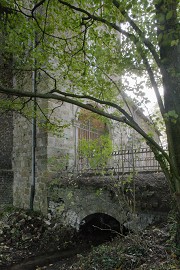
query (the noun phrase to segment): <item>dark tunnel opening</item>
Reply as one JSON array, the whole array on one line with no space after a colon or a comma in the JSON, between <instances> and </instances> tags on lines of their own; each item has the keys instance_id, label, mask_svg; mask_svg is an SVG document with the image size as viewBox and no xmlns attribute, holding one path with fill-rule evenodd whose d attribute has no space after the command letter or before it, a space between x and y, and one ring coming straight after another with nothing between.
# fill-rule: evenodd
<instances>
[{"instance_id":1,"label":"dark tunnel opening","mask_svg":"<svg viewBox=\"0 0 180 270\"><path fill-rule=\"evenodd\" d=\"M93 244L99 244L105 242L110 241L115 237L119 235L127 235L129 231L114 218L113 217L103 213L97 213L89 215L82 220L80 224L79 233L82 237L85 237L87 241L92 243Z\"/></svg>"}]
</instances>

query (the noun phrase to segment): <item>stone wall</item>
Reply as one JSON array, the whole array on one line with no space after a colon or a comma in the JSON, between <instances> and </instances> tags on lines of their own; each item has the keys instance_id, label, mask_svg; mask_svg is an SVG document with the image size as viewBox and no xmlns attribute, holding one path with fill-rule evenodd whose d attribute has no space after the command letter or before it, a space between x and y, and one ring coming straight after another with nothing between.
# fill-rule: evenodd
<instances>
[{"instance_id":1,"label":"stone wall","mask_svg":"<svg viewBox=\"0 0 180 270\"><path fill-rule=\"evenodd\" d=\"M129 150L133 148L133 149L146 148L148 147L144 138L134 130L126 125L127 124L120 123L113 121L113 129L112 134L114 146L114 150L118 150L122 149ZM152 124L150 124L150 120L145 116L143 114L141 110L134 106L130 106L133 116L133 118L144 131L153 135L154 140L159 143L159 134Z\"/></svg>"},{"instance_id":2,"label":"stone wall","mask_svg":"<svg viewBox=\"0 0 180 270\"><path fill-rule=\"evenodd\" d=\"M45 123L45 119L40 119L37 125L36 146L36 191L34 205L34 209L39 210L45 213L47 210L47 185L51 180L54 173L73 169L74 163L75 148L74 147L74 130L72 125L72 121L74 117L74 109L73 105L67 104L63 104L55 102L39 101L39 104L44 111L48 112L50 123L56 123L56 120L61 120L60 125L67 125L66 129L62 129L59 133L47 130L45 126L42 127L41 124ZM14 146L13 150L14 156L13 162L14 178L14 185L13 189L14 199L14 205L18 207L29 208L30 202L30 193L32 178L32 119L27 119L17 113L14 117ZM57 110L53 110L56 106Z\"/></svg>"},{"instance_id":3,"label":"stone wall","mask_svg":"<svg viewBox=\"0 0 180 270\"><path fill-rule=\"evenodd\" d=\"M4 170L0 170L0 209L2 209L6 206L8 205L12 205L13 203L13 173L12 171Z\"/></svg>"},{"instance_id":4,"label":"stone wall","mask_svg":"<svg viewBox=\"0 0 180 270\"><path fill-rule=\"evenodd\" d=\"M19 207L26 208L30 208L30 195L32 180L32 119L28 119L18 114L14 114L14 133L13 156L14 184L13 186L14 206ZM35 210L40 210L45 213L47 209L46 181L47 165L47 133L45 129L37 126L36 134L35 165L35 186L36 190L35 194L34 207Z\"/></svg>"},{"instance_id":5,"label":"stone wall","mask_svg":"<svg viewBox=\"0 0 180 270\"><path fill-rule=\"evenodd\" d=\"M59 134L52 132L41 126L48 120L40 117L40 125L37 129L36 161L36 192L34 205L34 209L40 210L43 212L47 212L47 185L56 178L58 173L64 174L64 171L72 173L76 166L76 154L78 142L77 139L77 132L73 124L73 123L76 118L78 109L75 105L54 101L38 101L39 106L43 109L51 122L56 122L56 120L60 120L59 125L66 125ZM13 150L14 154L13 162L14 178L13 195L14 193L14 205L18 207L29 208L30 202L30 193L32 178L32 118L27 119L17 114L14 117L14 146ZM113 123L110 132L114 145L118 148L119 144L124 145L129 143L129 135L132 135L128 127L118 123ZM47 89L48 85L44 85L47 80L44 80L44 84L38 85L40 93ZM141 138L137 136L138 146ZM29 89L32 86L28 86ZM133 141L135 142L134 136Z\"/></svg>"},{"instance_id":6,"label":"stone wall","mask_svg":"<svg viewBox=\"0 0 180 270\"><path fill-rule=\"evenodd\" d=\"M12 157L13 139L13 135L12 137L13 131L13 120L12 113L10 112L5 112L1 111L0 120L0 170L7 170L12 169Z\"/></svg>"},{"instance_id":7,"label":"stone wall","mask_svg":"<svg viewBox=\"0 0 180 270\"><path fill-rule=\"evenodd\" d=\"M51 171L55 171L57 172L66 170L69 171L73 171L73 169L75 165L75 153L76 149L75 140L75 130L73 125L73 121L75 118L76 110L76 106L75 106L71 104L58 102L49 102L49 112L50 114L53 109L53 108L57 107L58 108L53 111L53 115L51 115L51 119L53 116L55 123L57 119L62 121L60 122L61 126L66 125L66 127L62 128L62 132L58 132L60 133L55 135L49 131L48 136L47 150L48 158L49 170Z\"/></svg>"},{"instance_id":8,"label":"stone wall","mask_svg":"<svg viewBox=\"0 0 180 270\"><path fill-rule=\"evenodd\" d=\"M57 185L49 194L49 209L53 215L54 214L61 219L61 221L66 225L70 225L78 230L81 222L84 218L92 214L99 213L103 213L115 218L122 224L126 222L127 220L128 207L123 199L123 197L119 198L111 198L111 195L109 191L103 188L101 189L88 186L76 187L78 186L72 187L61 187L57 188ZM52 199L56 192L54 199Z\"/></svg>"},{"instance_id":9,"label":"stone wall","mask_svg":"<svg viewBox=\"0 0 180 270\"><path fill-rule=\"evenodd\" d=\"M78 161L77 151L78 149L78 122L78 116L81 109L74 105L60 102L56 101L50 101L48 105L49 109L49 114L52 110L54 114L51 114L52 119L60 119L62 125L65 124L70 125L66 128L62 130L64 131L58 136L48 132L48 146L47 146L49 165L49 170L58 172L61 170L65 170L73 172L77 165ZM124 149L129 150L133 148L147 147L144 139L135 131L124 124L113 121L109 121L111 122L108 127L110 136L113 142L113 150L119 150ZM152 128L149 123L147 118L136 108L132 107L132 110L134 114L134 117L138 123L144 125L144 130L148 133ZM155 140L158 141L158 137L155 131ZM113 159L109 160L109 164L113 164ZM50 161L54 160L54 164Z\"/></svg>"},{"instance_id":10,"label":"stone wall","mask_svg":"<svg viewBox=\"0 0 180 270\"><path fill-rule=\"evenodd\" d=\"M13 191L12 193L13 185L13 179L12 162L13 140L13 116L12 112L8 111L6 105L11 100L8 96L4 94L0 94L0 209L6 205L11 205L13 201ZM1 30L0 37L0 82L1 86L6 87L12 87L13 82L12 70L11 66L12 64L12 59L10 55L6 55L4 58L3 48L4 50L4 37Z\"/></svg>"},{"instance_id":11,"label":"stone wall","mask_svg":"<svg viewBox=\"0 0 180 270\"><path fill-rule=\"evenodd\" d=\"M64 174L64 171L68 172L72 172L76 165L76 156L77 144L76 131L73 122L76 119L77 107L73 105L54 101L42 101L42 108L48 109L48 114L51 120L56 122L57 119L61 120L60 125L67 125L59 134L55 134L52 132L48 131L42 127L37 127L36 167L36 184L35 209L45 212L47 211L47 186L52 180L57 179L57 173ZM32 126L31 119L28 120L19 115L14 115L14 161L13 165L14 171L14 205L20 207L29 208L30 194L30 190L32 178L31 167L32 169ZM124 126L117 127L118 132L111 132L113 140L118 141L117 140L125 142L127 140L128 128ZM140 140L139 136L137 140Z\"/></svg>"},{"instance_id":12,"label":"stone wall","mask_svg":"<svg viewBox=\"0 0 180 270\"><path fill-rule=\"evenodd\" d=\"M1 110L0 121L0 208L2 208L6 205L11 205L13 201L13 195L12 191L13 185L13 181L12 160L13 138L13 120L12 113ZM0 95L1 100L5 100L6 97L1 95L1 97Z\"/></svg>"},{"instance_id":13,"label":"stone wall","mask_svg":"<svg viewBox=\"0 0 180 270\"><path fill-rule=\"evenodd\" d=\"M156 222L165 221L170 210L170 193L168 189L167 181L162 173L156 174L138 174L131 182L128 174L123 176L119 179L118 177L113 178L109 176L81 176L77 178L66 178L59 175L59 181L50 186L48 194L48 204L50 213L60 218L61 222L67 225L68 224L78 229L82 221L83 220L90 215L99 213L106 214L114 218L122 225L131 230L141 230ZM136 190L132 190L134 186Z\"/></svg>"}]
</instances>

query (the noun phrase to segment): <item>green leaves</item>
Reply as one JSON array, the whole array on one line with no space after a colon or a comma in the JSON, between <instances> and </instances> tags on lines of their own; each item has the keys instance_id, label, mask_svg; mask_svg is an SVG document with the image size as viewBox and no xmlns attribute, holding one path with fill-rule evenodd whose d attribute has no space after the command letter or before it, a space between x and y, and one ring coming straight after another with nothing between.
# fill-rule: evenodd
<instances>
[{"instance_id":1,"label":"green leaves","mask_svg":"<svg viewBox=\"0 0 180 270\"><path fill-rule=\"evenodd\" d=\"M177 46L179 43L179 39L175 39L177 40L172 40L171 42L171 46Z\"/></svg>"},{"instance_id":2,"label":"green leaves","mask_svg":"<svg viewBox=\"0 0 180 270\"><path fill-rule=\"evenodd\" d=\"M166 20L170 20L171 19L173 15L173 11L172 10L168 11L168 13L166 15Z\"/></svg>"},{"instance_id":3,"label":"green leaves","mask_svg":"<svg viewBox=\"0 0 180 270\"><path fill-rule=\"evenodd\" d=\"M109 136L110 135L102 135L98 138L93 140L86 141L88 140L82 139L82 140L79 147L80 147L79 150L80 154L87 159L92 169L93 168L104 168L107 163L112 153L112 142Z\"/></svg>"},{"instance_id":4,"label":"green leaves","mask_svg":"<svg viewBox=\"0 0 180 270\"><path fill-rule=\"evenodd\" d=\"M11 53L15 55L14 60L14 67L26 70L32 70L36 61L36 68L47 70L53 83L53 79L55 79L57 88L71 92L89 94L101 99L112 100L116 99L117 93L117 89L111 79L114 76L120 78L124 70L141 67L142 63L133 43L126 38L122 39L111 27L91 19L86 19L87 15L83 13L75 11L55 0L51 1L45 1L42 6L37 9L32 16L30 10L33 6L33 2L12 1L11 5L19 11L12 14L8 19L6 44L4 48L5 53ZM127 21L120 11L110 1L94 1L76 1L76 6L110 22L119 25ZM145 0L140 6L136 1L121 1L121 9L137 14L142 9L152 12L151 5ZM127 31L133 34L133 30L128 26ZM147 25L143 20L142 27ZM141 47L141 42L138 43L137 47Z\"/></svg>"},{"instance_id":5,"label":"green leaves","mask_svg":"<svg viewBox=\"0 0 180 270\"><path fill-rule=\"evenodd\" d=\"M175 110L172 110L164 114L166 120L170 120L172 123L176 124L177 120L179 116L176 112Z\"/></svg>"}]
</instances>

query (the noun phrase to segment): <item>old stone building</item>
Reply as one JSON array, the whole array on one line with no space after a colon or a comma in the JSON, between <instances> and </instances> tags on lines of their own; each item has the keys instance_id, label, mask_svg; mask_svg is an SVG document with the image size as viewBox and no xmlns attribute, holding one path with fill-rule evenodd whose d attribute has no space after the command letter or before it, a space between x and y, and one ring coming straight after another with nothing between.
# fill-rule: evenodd
<instances>
[{"instance_id":1,"label":"old stone building","mask_svg":"<svg viewBox=\"0 0 180 270\"><path fill-rule=\"evenodd\" d=\"M1 206L13 203L17 207L29 208L31 204L31 195L35 191L34 209L38 209L45 213L48 207L47 202L47 189L50 182L56 178L57 173L69 175L81 173L85 170L88 171L102 167L101 163L103 155L101 155L95 167L91 164L90 159L94 154L93 150L86 156L82 156L81 145L83 141L90 142L96 139L101 148L106 147L102 143L102 135L107 135L111 142L114 153L111 157L108 157L104 165L108 169L112 169L117 172L125 172L129 167L132 169L134 165L132 149L139 149L136 152L136 167L140 161L144 169L151 167L152 153L147 152L147 150L139 152L141 148L147 147L145 142L140 135L124 124L113 121L104 121L104 119L74 105L50 100L36 100L36 106L34 107L33 101L25 99L13 100L13 105L7 110L7 103L3 111L3 100L12 102L8 96L1 96L0 135L0 202ZM1 61L3 73L1 72L0 81L5 87L12 86L16 87L20 85L22 89L27 89L32 90L34 84L32 73L23 75L22 72L13 77L9 68ZM158 134L148 119L134 103L130 102L130 108L131 114L135 121L141 125L147 133L153 131L155 140L158 140ZM50 88L48 84L48 78L41 74L41 81L36 85L38 92L43 92ZM37 117L37 119L33 118L34 110ZM91 106L97 106L97 104L92 103ZM123 150L124 156L120 155ZM55 129L52 129L53 122Z\"/></svg>"},{"instance_id":2,"label":"old stone building","mask_svg":"<svg viewBox=\"0 0 180 270\"><path fill-rule=\"evenodd\" d=\"M81 172L85 169L90 169L88 162L80 156L79 149L79 145L82 139L89 141L99 137L104 133L108 133L113 145L113 150L120 150L129 151L133 148L139 149L146 146L145 141L137 134L134 131L120 123L110 122L106 124L92 114L85 111L71 104L60 104L59 108L56 103L50 101L43 101L43 106L49 109L53 114L53 118L60 119L65 126L60 134L55 134L51 131L48 131L42 124L36 126L36 137L34 142L32 130L32 121L18 114L14 114L13 121L13 170L14 174L13 191L13 204L18 207L29 208L30 200L30 193L32 182L32 178L33 166L35 169L35 196L34 207L44 212L47 212L47 187L51 180L56 178L57 173L70 174ZM135 105L132 109L137 121L142 122L146 130L153 131L149 124L149 121ZM116 156L108 160L107 167L112 167L121 165L114 163ZM35 157L32 161L33 151L35 151ZM128 166L130 161L128 154ZM157 133L156 138L158 139Z\"/></svg>"},{"instance_id":3,"label":"old stone building","mask_svg":"<svg viewBox=\"0 0 180 270\"><path fill-rule=\"evenodd\" d=\"M47 209L47 188L52 179L56 179L56 174L62 172L62 174L70 175L80 173L91 170L90 156L93 157L93 153L88 154L89 156L82 156L80 147L83 140L89 143L95 139L101 145L102 135L107 135L112 143L112 150L114 154L108 158L105 167L113 169L117 172L124 172L134 165L132 149L137 149L136 154L136 167L144 159L143 170L151 166L152 153L148 154L147 149L138 156L141 148L147 148L146 143L139 134L122 123L118 123L114 121L105 121L94 114L71 104L58 102L58 101L37 100L36 113L37 117L36 121L32 120L33 112L32 108L34 108L32 102L27 103L26 113L2 111L0 120L1 124L0 135L0 165L1 205L13 203L17 207L29 208L32 188L35 189L35 193L34 208L46 213ZM158 134L139 108L131 102L131 112L134 119L144 128L146 132L154 132L155 139L158 140ZM99 160L96 160L97 166L92 169L96 169L101 166L102 154ZM42 79L42 83L38 85L40 91L45 88L46 84ZM49 129L50 122L56 123L57 129ZM28 87L31 87L31 80L28 80ZM124 150L124 157L120 154ZM91 104L93 107L97 104ZM91 152L95 151L91 149Z\"/></svg>"},{"instance_id":4,"label":"old stone building","mask_svg":"<svg viewBox=\"0 0 180 270\"><path fill-rule=\"evenodd\" d=\"M83 140L89 142L97 139L101 145L101 135L108 135L109 139L112 143L112 151L115 151L113 155L106 160L106 168L114 168L115 171L124 171L129 167L134 166L132 149L140 149L147 146L145 141L134 131L123 124L112 121L105 122L101 119L71 104L44 100L36 100L36 106L32 100L20 99L15 107L18 112L12 112L12 106L10 112L2 111L0 118L0 183L1 187L0 192L0 204L13 204L18 207L29 208L31 203L31 195L35 190L34 208L46 213L47 209L47 188L50 181L55 178L57 173L70 175L91 169L89 158L93 156L93 152L86 156L82 156L81 145ZM12 86L16 88L20 87L22 90L37 91L41 93L53 88L47 75L47 72L39 72L35 88L34 87L35 77L34 68L30 71L16 71L16 74L11 75L11 60L10 63L10 68L0 59L0 66L4 73L0 73L0 83L5 87ZM132 117L148 132L154 131L154 137L158 141L158 135L148 119L143 114L141 110L130 101L131 113ZM147 151L143 152L145 163L144 168L150 166L151 156L147 156ZM53 65L59 67L58 72L62 72L56 59L48 59ZM60 128L51 129L51 123L57 123ZM125 151L125 156L120 155L118 151ZM32 43L27 45L33 48L34 39ZM60 75L59 74L53 74L55 78ZM60 90L62 86L60 81L59 85ZM43 10L38 11L43 15ZM0 50L0 56L2 59L2 54ZM35 113L37 119L33 118ZM91 104L93 107L97 104ZM16 99L12 102L16 103ZM135 155L138 156L138 151Z\"/></svg>"}]
</instances>

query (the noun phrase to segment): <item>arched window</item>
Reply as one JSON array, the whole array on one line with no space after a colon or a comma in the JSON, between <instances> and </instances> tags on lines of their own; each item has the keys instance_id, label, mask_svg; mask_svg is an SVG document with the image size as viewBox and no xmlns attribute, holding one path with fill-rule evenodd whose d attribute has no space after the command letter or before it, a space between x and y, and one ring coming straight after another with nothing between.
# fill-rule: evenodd
<instances>
[{"instance_id":1,"label":"arched window","mask_svg":"<svg viewBox=\"0 0 180 270\"><path fill-rule=\"evenodd\" d=\"M90 150L90 144L92 144L92 142L102 138L101 136L104 135L108 135L108 131L107 124L103 121L102 121L101 117L90 111L83 109L82 108L78 115L78 120L76 123L76 165L78 170L86 169L91 167L89 162L89 158L84 156L82 152L82 147L83 149L84 142L87 142L86 146L88 147L88 141L89 143L89 147L90 155L93 155L92 150L91 148Z\"/></svg>"},{"instance_id":2,"label":"arched window","mask_svg":"<svg viewBox=\"0 0 180 270\"><path fill-rule=\"evenodd\" d=\"M79 143L82 139L88 140L92 140L97 138L104 134L108 133L107 125L94 113L93 112L82 109L79 114L78 120L79 124L78 137L78 139Z\"/></svg>"}]
</instances>

